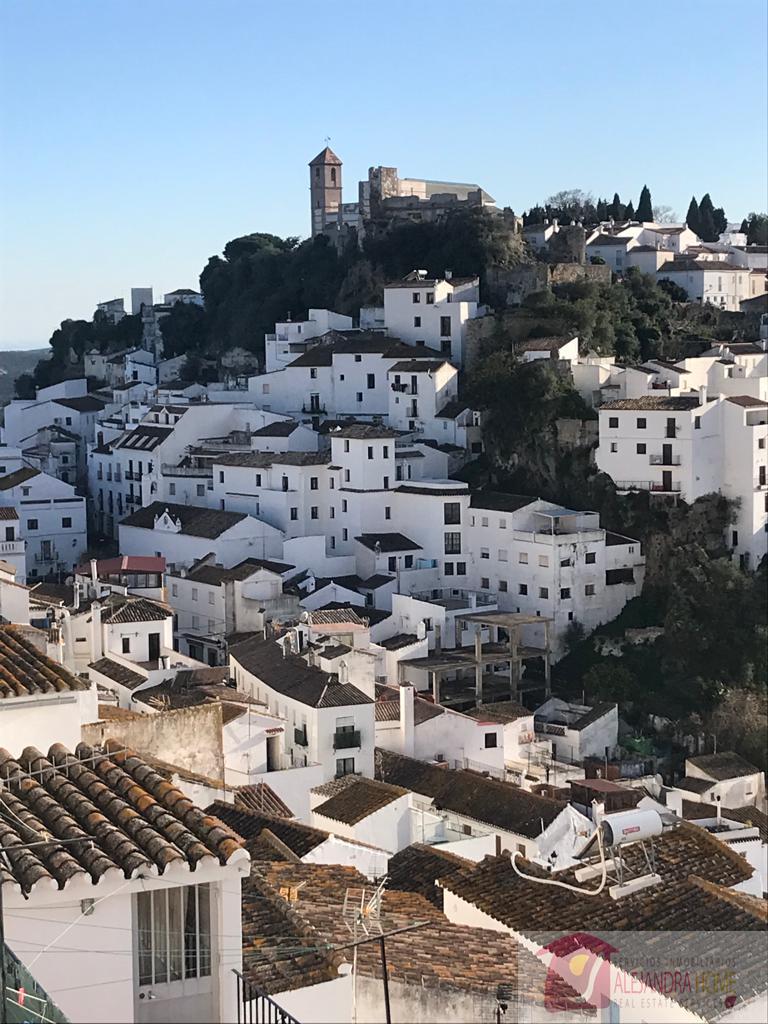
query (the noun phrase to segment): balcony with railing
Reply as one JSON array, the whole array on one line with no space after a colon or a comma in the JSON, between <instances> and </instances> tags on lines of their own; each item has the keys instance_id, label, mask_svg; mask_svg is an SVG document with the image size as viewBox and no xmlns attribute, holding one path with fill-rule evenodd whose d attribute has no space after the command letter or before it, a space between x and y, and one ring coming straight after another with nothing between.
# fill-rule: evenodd
<instances>
[{"instance_id":1,"label":"balcony with railing","mask_svg":"<svg viewBox=\"0 0 768 1024\"><path fill-rule=\"evenodd\" d=\"M681 455L652 455L649 456L649 461L650 465L663 466L677 466L681 465Z\"/></svg>"},{"instance_id":2,"label":"balcony with railing","mask_svg":"<svg viewBox=\"0 0 768 1024\"><path fill-rule=\"evenodd\" d=\"M361 747L361 732L358 730L350 730L338 731L334 732L333 745L334 750L351 749Z\"/></svg>"},{"instance_id":3,"label":"balcony with railing","mask_svg":"<svg viewBox=\"0 0 768 1024\"><path fill-rule=\"evenodd\" d=\"M403 383L393 382L391 385L391 389L396 392L407 395L418 395L418 385L414 385Z\"/></svg>"},{"instance_id":4,"label":"balcony with railing","mask_svg":"<svg viewBox=\"0 0 768 1024\"><path fill-rule=\"evenodd\" d=\"M21 539L14 539L0 542L0 555L24 555L25 551L25 541Z\"/></svg>"},{"instance_id":5,"label":"balcony with railing","mask_svg":"<svg viewBox=\"0 0 768 1024\"><path fill-rule=\"evenodd\" d=\"M308 747L308 739L306 726L299 728L294 728L294 743L299 746Z\"/></svg>"},{"instance_id":6,"label":"balcony with railing","mask_svg":"<svg viewBox=\"0 0 768 1024\"><path fill-rule=\"evenodd\" d=\"M417 592L410 595L414 599L438 605L452 611L470 609L477 607L496 607L498 602L495 596L491 594L459 588L435 588L429 591Z\"/></svg>"},{"instance_id":7,"label":"balcony with railing","mask_svg":"<svg viewBox=\"0 0 768 1024\"><path fill-rule=\"evenodd\" d=\"M669 482L659 481L624 481L616 480L615 484L618 491L648 491L656 493L679 493L682 489L681 481L673 481Z\"/></svg>"},{"instance_id":8,"label":"balcony with railing","mask_svg":"<svg viewBox=\"0 0 768 1024\"><path fill-rule=\"evenodd\" d=\"M233 973L236 977L237 997L237 1024L300 1024L297 1020L257 987L237 970L233 968Z\"/></svg>"}]
</instances>

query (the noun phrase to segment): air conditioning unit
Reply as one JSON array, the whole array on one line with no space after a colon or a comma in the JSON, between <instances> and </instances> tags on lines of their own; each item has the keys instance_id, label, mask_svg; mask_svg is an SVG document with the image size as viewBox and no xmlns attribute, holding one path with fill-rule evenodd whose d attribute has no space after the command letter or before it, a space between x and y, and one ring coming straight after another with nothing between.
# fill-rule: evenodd
<instances>
[{"instance_id":1,"label":"air conditioning unit","mask_svg":"<svg viewBox=\"0 0 768 1024\"><path fill-rule=\"evenodd\" d=\"M445 762L446 759L444 754L442 753L436 753L434 759L435 761L440 763Z\"/></svg>"}]
</instances>

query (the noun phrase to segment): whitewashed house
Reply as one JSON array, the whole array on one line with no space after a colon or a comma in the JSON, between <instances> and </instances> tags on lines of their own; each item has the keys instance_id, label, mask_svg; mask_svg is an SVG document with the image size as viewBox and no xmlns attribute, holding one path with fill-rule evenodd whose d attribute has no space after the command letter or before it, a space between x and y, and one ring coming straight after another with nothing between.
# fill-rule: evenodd
<instances>
[{"instance_id":1,"label":"whitewashed house","mask_svg":"<svg viewBox=\"0 0 768 1024\"><path fill-rule=\"evenodd\" d=\"M479 301L479 277L458 278L446 271L444 278L428 278L426 271L414 270L401 281L388 283L384 289L384 318L387 332L413 346L425 346L436 350L459 367L463 364L463 349L468 321L485 312Z\"/></svg>"}]
</instances>

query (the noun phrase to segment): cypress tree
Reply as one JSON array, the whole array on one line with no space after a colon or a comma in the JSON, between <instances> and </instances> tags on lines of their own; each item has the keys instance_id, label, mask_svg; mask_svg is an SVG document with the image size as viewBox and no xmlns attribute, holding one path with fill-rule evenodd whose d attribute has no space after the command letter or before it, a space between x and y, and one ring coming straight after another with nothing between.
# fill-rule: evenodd
<instances>
[{"instance_id":1,"label":"cypress tree","mask_svg":"<svg viewBox=\"0 0 768 1024\"><path fill-rule=\"evenodd\" d=\"M636 214L636 219L641 222L649 222L653 221L653 212L651 194L646 184L641 191Z\"/></svg>"},{"instance_id":2,"label":"cypress tree","mask_svg":"<svg viewBox=\"0 0 768 1024\"><path fill-rule=\"evenodd\" d=\"M749 221L745 218L741 223L739 230L741 233L748 234L749 230Z\"/></svg>"},{"instance_id":3,"label":"cypress tree","mask_svg":"<svg viewBox=\"0 0 768 1024\"><path fill-rule=\"evenodd\" d=\"M688 227L698 235L700 234L699 226L700 224L700 216L699 207L696 198L693 196L689 205L686 217L686 223Z\"/></svg>"},{"instance_id":4,"label":"cypress tree","mask_svg":"<svg viewBox=\"0 0 768 1024\"><path fill-rule=\"evenodd\" d=\"M715 223L714 212L714 208L709 193L706 193L699 204L699 229L698 233L704 242L712 242L717 240L718 234Z\"/></svg>"},{"instance_id":5,"label":"cypress tree","mask_svg":"<svg viewBox=\"0 0 768 1024\"><path fill-rule=\"evenodd\" d=\"M608 208L608 213L611 218L618 221L623 219L624 215L624 207L621 201L618 193L615 193L612 202Z\"/></svg>"},{"instance_id":6,"label":"cypress tree","mask_svg":"<svg viewBox=\"0 0 768 1024\"><path fill-rule=\"evenodd\" d=\"M637 219L632 202L630 201L627 205L624 210L624 219L628 221Z\"/></svg>"},{"instance_id":7,"label":"cypress tree","mask_svg":"<svg viewBox=\"0 0 768 1024\"><path fill-rule=\"evenodd\" d=\"M608 219L609 213L609 206L606 200L600 198L597 203L596 212L598 221L604 221Z\"/></svg>"},{"instance_id":8,"label":"cypress tree","mask_svg":"<svg viewBox=\"0 0 768 1024\"><path fill-rule=\"evenodd\" d=\"M718 237L727 230L727 218L723 208L715 208L713 214L715 227Z\"/></svg>"}]
</instances>

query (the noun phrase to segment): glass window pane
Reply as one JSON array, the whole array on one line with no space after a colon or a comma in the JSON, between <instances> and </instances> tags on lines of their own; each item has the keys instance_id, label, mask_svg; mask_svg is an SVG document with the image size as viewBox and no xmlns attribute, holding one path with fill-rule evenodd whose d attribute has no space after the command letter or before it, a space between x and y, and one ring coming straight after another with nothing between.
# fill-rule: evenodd
<instances>
[{"instance_id":1,"label":"glass window pane","mask_svg":"<svg viewBox=\"0 0 768 1024\"><path fill-rule=\"evenodd\" d=\"M209 884L204 884L197 887L198 897L198 918L200 959L199 972L200 976L210 976L211 968L210 900Z\"/></svg>"},{"instance_id":2,"label":"glass window pane","mask_svg":"<svg viewBox=\"0 0 768 1024\"><path fill-rule=\"evenodd\" d=\"M182 892L180 888L168 889L169 927L169 981L181 980L183 976L182 969L183 941L182 912Z\"/></svg>"},{"instance_id":3,"label":"glass window pane","mask_svg":"<svg viewBox=\"0 0 768 1024\"><path fill-rule=\"evenodd\" d=\"M181 890L183 904L184 926L184 973L186 978L192 978L198 976L197 963L197 931L195 887L187 886Z\"/></svg>"},{"instance_id":4,"label":"glass window pane","mask_svg":"<svg viewBox=\"0 0 768 1024\"><path fill-rule=\"evenodd\" d=\"M151 904L151 892L140 892L137 897L138 939L139 963L139 985L152 985L152 961L151 957L152 939Z\"/></svg>"},{"instance_id":5,"label":"glass window pane","mask_svg":"<svg viewBox=\"0 0 768 1024\"><path fill-rule=\"evenodd\" d=\"M153 946L154 980L155 984L167 982L167 893L164 889L153 893Z\"/></svg>"}]
</instances>

